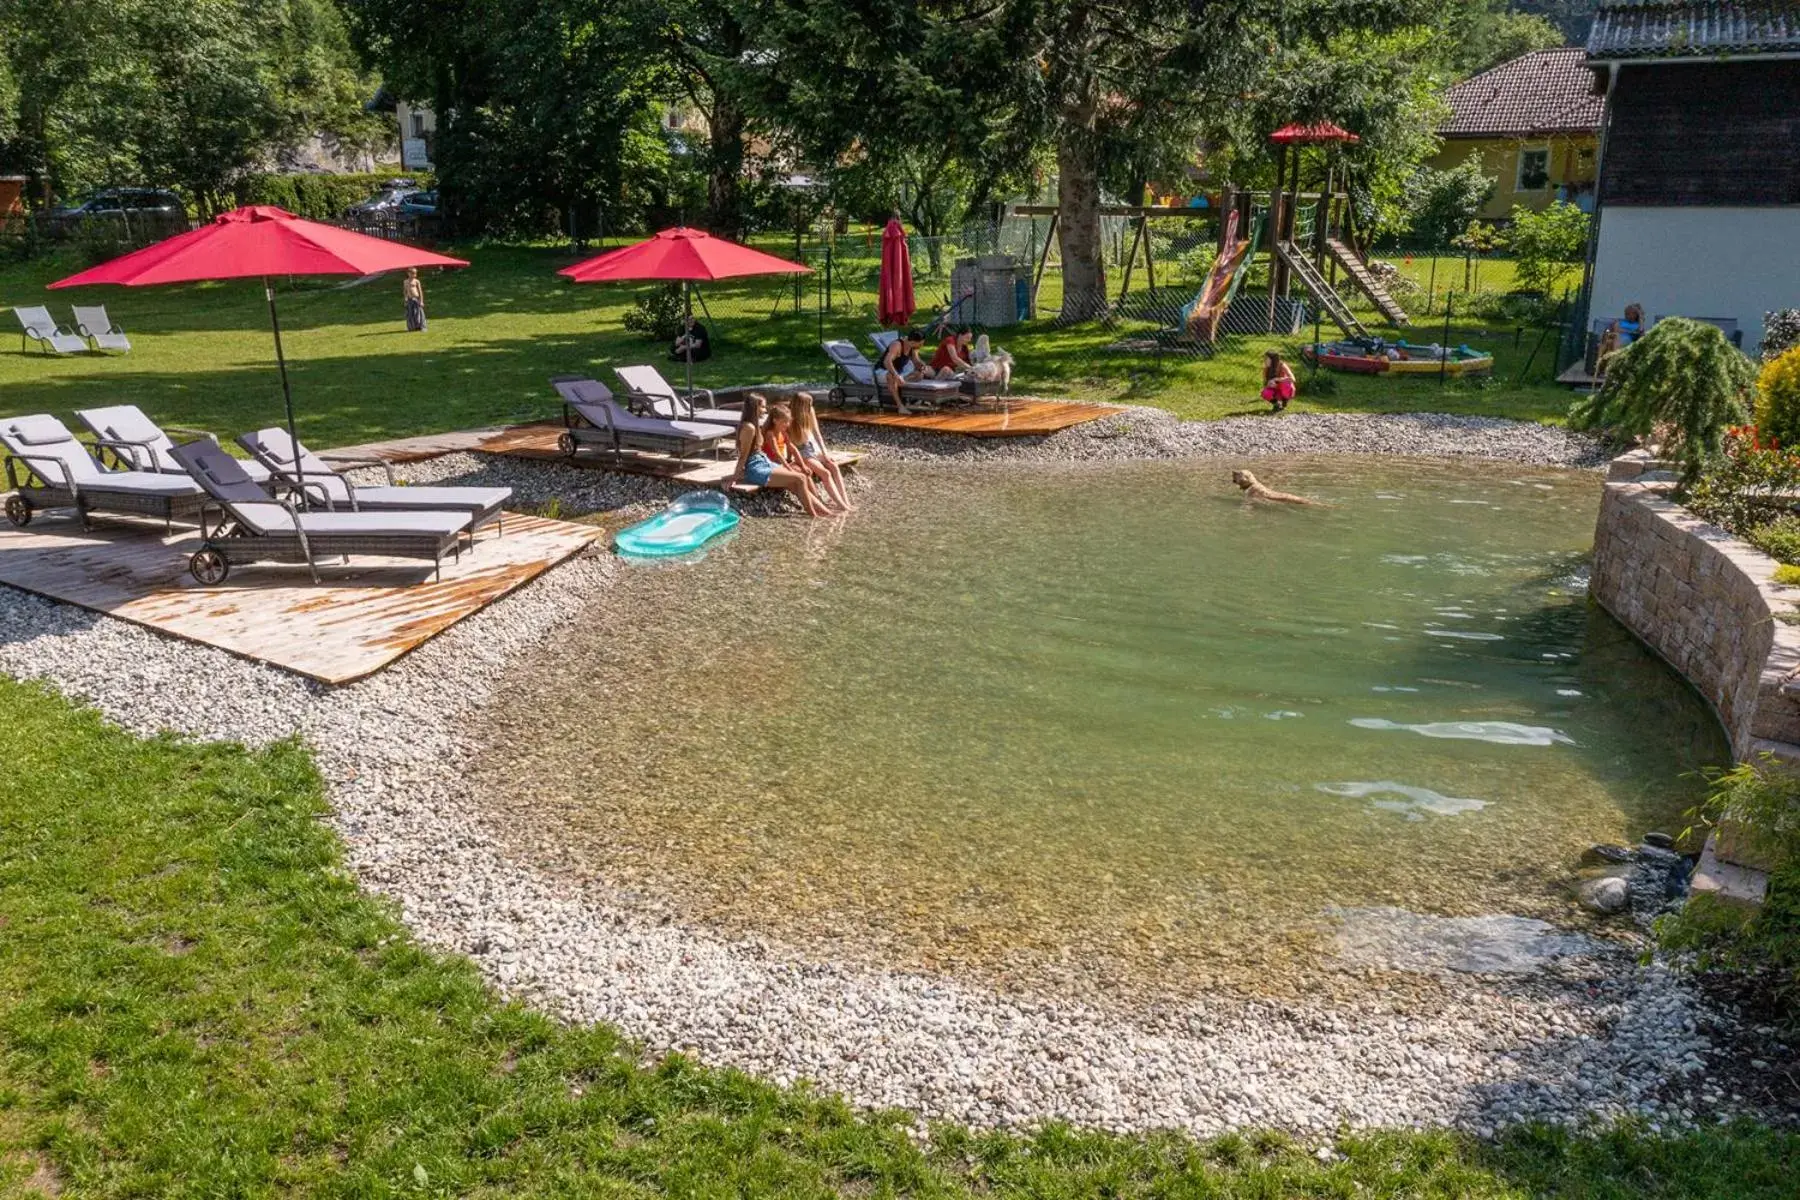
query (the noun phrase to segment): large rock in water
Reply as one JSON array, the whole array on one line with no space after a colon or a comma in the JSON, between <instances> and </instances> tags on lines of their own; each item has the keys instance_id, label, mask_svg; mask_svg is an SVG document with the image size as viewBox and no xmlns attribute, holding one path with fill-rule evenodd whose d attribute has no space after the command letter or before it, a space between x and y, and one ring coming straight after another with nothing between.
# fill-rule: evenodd
<instances>
[{"instance_id":1,"label":"large rock in water","mask_svg":"<svg viewBox=\"0 0 1800 1200\"><path fill-rule=\"evenodd\" d=\"M1590 911L1607 915L1619 913L1628 907L1630 900L1629 885L1625 879L1613 875L1585 881L1578 890L1577 899L1582 906Z\"/></svg>"}]
</instances>

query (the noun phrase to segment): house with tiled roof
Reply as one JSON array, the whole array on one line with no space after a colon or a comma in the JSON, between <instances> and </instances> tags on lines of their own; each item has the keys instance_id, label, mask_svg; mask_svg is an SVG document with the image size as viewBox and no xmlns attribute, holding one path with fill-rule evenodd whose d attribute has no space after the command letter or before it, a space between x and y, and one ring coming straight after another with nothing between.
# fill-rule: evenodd
<instances>
[{"instance_id":1,"label":"house with tiled roof","mask_svg":"<svg viewBox=\"0 0 1800 1200\"><path fill-rule=\"evenodd\" d=\"M1443 146L1429 164L1447 170L1477 154L1487 175L1496 181L1495 191L1480 215L1487 220L1503 220L1518 206L1539 211L1559 198L1591 208L1604 100L1595 94L1584 50L1572 47L1530 52L1455 84L1445 95L1451 115L1437 130Z\"/></svg>"},{"instance_id":2,"label":"house with tiled roof","mask_svg":"<svg viewBox=\"0 0 1800 1200\"><path fill-rule=\"evenodd\" d=\"M1765 312L1800 305L1800 0L1729 3L1718 0L1603 0L1591 29L1585 57L1605 104L1596 215L1587 290L1588 325L1619 315L1628 303L1641 304L1648 319L1679 314L1713 321L1738 334L1746 351L1758 348Z\"/></svg>"}]
</instances>

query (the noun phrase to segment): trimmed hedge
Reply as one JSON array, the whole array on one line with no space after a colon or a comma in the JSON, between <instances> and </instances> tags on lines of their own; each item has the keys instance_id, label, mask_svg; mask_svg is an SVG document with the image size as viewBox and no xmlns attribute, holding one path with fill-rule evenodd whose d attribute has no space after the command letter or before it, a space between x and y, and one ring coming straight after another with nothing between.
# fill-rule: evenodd
<instances>
[{"instance_id":1,"label":"trimmed hedge","mask_svg":"<svg viewBox=\"0 0 1800 1200\"><path fill-rule=\"evenodd\" d=\"M247 176L237 185L235 191L238 204L274 205L307 219L326 220L339 218L347 208L375 195L393 178L413 178L425 189L433 182L424 175L393 171L353 174L262 174Z\"/></svg>"}]
</instances>

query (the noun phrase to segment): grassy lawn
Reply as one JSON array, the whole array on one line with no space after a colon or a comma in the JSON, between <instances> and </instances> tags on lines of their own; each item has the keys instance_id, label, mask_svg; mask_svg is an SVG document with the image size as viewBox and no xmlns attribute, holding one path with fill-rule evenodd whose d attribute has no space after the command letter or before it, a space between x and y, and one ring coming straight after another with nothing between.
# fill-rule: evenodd
<instances>
[{"instance_id":1,"label":"grassy lawn","mask_svg":"<svg viewBox=\"0 0 1800 1200\"><path fill-rule=\"evenodd\" d=\"M412 336L403 331L398 281L280 281L280 311L303 438L322 446L519 420L553 414L548 376L579 371L610 380L607 366L660 359L663 348L623 329L621 320L641 288L571 285L553 273L572 256L549 248L479 247L463 251L473 266L426 277L432 328ZM103 302L135 342L129 357L52 359L0 336L0 416L134 401L163 422L233 433L277 421L282 406L260 283L211 284L149 289L88 288L85 294L45 291L43 285L85 265L65 256L0 268L0 306L47 303L64 322L70 302ZM1305 338L1241 338L1207 361L1102 351L1123 332L1091 326L1058 329L1040 321L997 337L1020 361L1016 384L1021 392L1158 405L1190 418L1258 411L1259 358L1266 347L1295 354ZM1565 413L1568 394L1548 382L1550 355L1540 352L1525 383L1518 378L1536 335L1514 347L1516 329L1457 319L1449 337L1496 351L1497 377L1489 383L1327 377L1329 383L1305 388L1294 408L1334 411L1448 411L1556 421ZM792 290L776 280L706 289L717 355L695 371L700 385L828 378L816 312L793 313ZM823 323L824 334L861 340L872 327L874 259L840 262L835 310ZM920 285L921 322L931 318L942 286ZM1052 274L1041 297L1045 311L1054 311L1061 282ZM1442 326L1422 320L1413 340L1441 338ZM15 319L0 316L0 334L10 333Z\"/></svg>"},{"instance_id":2,"label":"grassy lawn","mask_svg":"<svg viewBox=\"0 0 1800 1200\"><path fill-rule=\"evenodd\" d=\"M0 682L0 953L0 1196L536 1196L815 1197L848 1196L1214 1197L1790 1197L1800 1139L1746 1127L1666 1140L1623 1132L1591 1139L1525 1130L1491 1146L1443 1133L1344 1137L1326 1161L1278 1136L1130 1139L1051 1128L1026 1138L938 1129L926 1149L908 1139L902 1115L858 1116L833 1099L675 1060L646 1063L610 1029L572 1030L493 997L467 962L426 953L345 875L334 838L319 824L321 785L304 750L288 744L263 752L132 737L34 686Z\"/></svg>"}]
</instances>

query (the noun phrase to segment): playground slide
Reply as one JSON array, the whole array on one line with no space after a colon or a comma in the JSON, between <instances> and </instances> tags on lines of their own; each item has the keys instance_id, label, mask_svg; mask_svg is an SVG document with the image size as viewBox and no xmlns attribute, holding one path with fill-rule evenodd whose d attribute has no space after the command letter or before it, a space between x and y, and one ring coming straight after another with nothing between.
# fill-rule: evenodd
<instances>
[{"instance_id":1,"label":"playground slide","mask_svg":"<svg viewBox=\"0 0 1800 1200\"><path fill-rule=\"evenodd\" d=\"M1216 259L1204 285L1184 316L1184 326L1188 333L1209 343L1215 340L1219 325L1237 291L1252 256L1252 250L1260 234L1263 218L1260 214L1254 219L1248 237L1234 240L1238 216L1235 210L1228 215L1225 242L1229 250Z\"/></svg>"}]
</instances>

